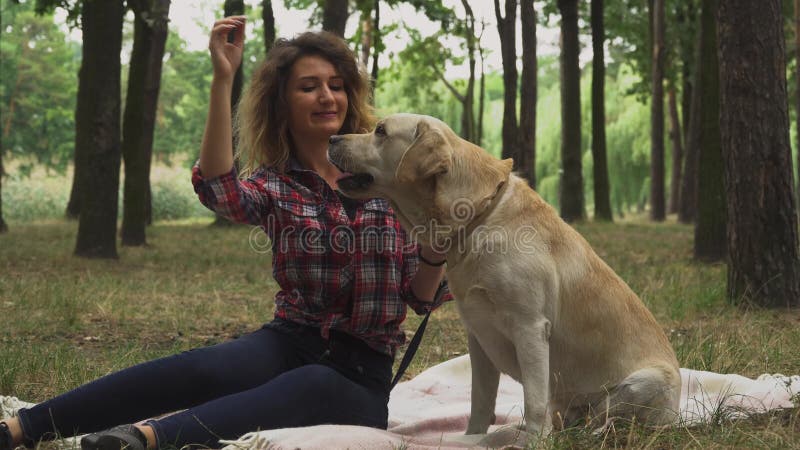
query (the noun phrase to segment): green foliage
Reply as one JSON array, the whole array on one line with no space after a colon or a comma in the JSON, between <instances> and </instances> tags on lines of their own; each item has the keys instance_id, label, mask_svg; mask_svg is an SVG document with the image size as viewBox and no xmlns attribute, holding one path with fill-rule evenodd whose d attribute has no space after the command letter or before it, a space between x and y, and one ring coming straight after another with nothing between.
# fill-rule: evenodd
<instances>
[{"instance_id":1,"label":"green foliage","mask_svg":"<svg viewBox=\"0 0 800 450\"><path fill-rule=\"evenodd\" d=\"M64 187L71 185L72 173L56 174L40 168L33 171L28 175L21 172L15 167L4 181L3 190L3 210L5 220L14 223L24 223L53 220L62 218L69 196L69 190ZM198 200L191 185L189 171L182 167L170 167L158 165L154 169L152 185L152 213L155 221L208 217L213 215ZM119 198L122 202L122 184L121 182ZM122 208L120 203L119 213L121 218Z\"/></svg>"},{"instance_id":2,"label":"green foliage","mask_svg":"<svg viewBox=\"0 0 800 450\"><path fill-rule=\"evenodd\" d=\"M192 154L198 151L207 112L207 99L212 76L212 71L210 59L206 51L187 51L185 42L171 29L166 44L154 137L153 152L154 157L162 160L176 154Z\"/></svg>"},{"instance_id":3,"label":"green foliage","mask_svg":"<svg viewBox=\"0 0 800 450\"><path fill-rule=\"evenodd\" d=\"M4 26L0 32L0 110L2 133L2 153L12 156L23 156L32 164L37 163L63 172L71 158L74 145L74 115L77 87L77 75L80 57L80 46L70 41L53 21L52 12L37 16L30 2L14 5L6 0L1 3ZM31 169L22 165L22 171Z\"/></svg>"},{"instance_id":4,"label":"green foliage","mask_svg":"<svg viewBox=\"0 0 800 450\"><path fill-rule=\"evenodd\" d=\"M647 200L649 189L650 161L650 103L642 103L633 92L633 86L641 80L630 65L618 64L609 68L606 83L606 126L609 173L612 205L617 215L640 210ZM540 56L538 76L537 127L537 153L536 157L537 191L547 201L557 207L561 159L560 153L561 133L559 66L558 56ZM441 82L432 81L425 89L420 86L420 71L413 62L401 59L385 71L384 81L376 93L376 104L380 115L402 112L413 112L435 116L458 129L461 105L448 93ZM503 101L502 75L498 73L487 74L483 148L496 156L500 156ZM584 183L587 199L592 200L591 115L590 89L591 71L585 70L581 81L582 99L582 146ZM672 166L667 165L667 180Z\"/></svg>"}]
</instances>

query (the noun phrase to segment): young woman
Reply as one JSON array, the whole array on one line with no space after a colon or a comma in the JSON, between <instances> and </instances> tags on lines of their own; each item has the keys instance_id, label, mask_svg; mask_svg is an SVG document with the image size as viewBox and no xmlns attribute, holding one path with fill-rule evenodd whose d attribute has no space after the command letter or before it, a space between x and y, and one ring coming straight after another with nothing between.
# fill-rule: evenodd
<instances>
[{"instance_id":1,"label":"young woman","mask_svg":"<svg viewBox=\"0 0 800 450\"><path fill-rule=\"evenodd\" d=\"M395 351L405 340L400 327L409 305L420 314L450 298L443 277L444 255L410 242L385 199L358 201L341 196L337 190L338 169L327 160L328 139L335 134L367 131L374 123L368 103L368 81L345 42L328 32L306 33L289 40L279 40L257 71L238 108L238 129L246 180L240 180L234 168L230 103L232 80L242 58L245 17L219 19L213 27L209 46L214 69L208 117L199 160L192 177L196 192L207 207L236 221L260 225L271 239L273 274L281 289L275 296L275 319L256 331L229 342L147 362L107 376L28 409L20 409L18 417L0 422L0 450L22 445L31 446L41 440L103 430L80 441L83 449L146 449L190 445L217 447L220 439L233 439L249 431L330 423L386 428L391 374ZM175 411L181 411L155 420L150 418Z\"/></svg>"}]
</instances>

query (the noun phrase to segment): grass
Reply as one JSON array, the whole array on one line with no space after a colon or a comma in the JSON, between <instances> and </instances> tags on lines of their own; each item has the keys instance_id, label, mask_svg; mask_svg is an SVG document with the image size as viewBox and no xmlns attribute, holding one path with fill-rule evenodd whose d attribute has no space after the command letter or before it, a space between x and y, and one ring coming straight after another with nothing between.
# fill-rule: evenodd
<instances>
[{"instance_id":1,"label":"grass","mask_svg":"<svg viewBox=\"0 0 800 450\"><path fill-rule=\"evenodd\" d=\"M148 230L149 248L121 248L119 261L84 260L71 256L78 224L61 220L40 221L34 224L12 223L10 234L0 235L0 394L13 395L28 401L40 401L102 375L145 360L229 339L260 326L272 317L275 284L271 277L270 255L251 249L249 227L214 228L208 226L209 218L157 223ZM755 377L763 373L800 374L800 312L783 310L743 310L725 303L725 266L694 263L691 258L692 228L674 223L653 224L637 218L614 224L585 223L577 227L598 252L640 296L656 316L674 346L682 367ZM796 409L734 421L723 418L702 426L653 429L636 424L618 423L604 435L594 435L580 427L553 434L542 446L549 448L800 448L800 411ZM435 364L467 352L466 338L453 305L445 305L432 316L426 336L405 378L410 377ZM405 325L408 334L414 331L421 318L412 314Z\"/></svg>"}]
</instances>

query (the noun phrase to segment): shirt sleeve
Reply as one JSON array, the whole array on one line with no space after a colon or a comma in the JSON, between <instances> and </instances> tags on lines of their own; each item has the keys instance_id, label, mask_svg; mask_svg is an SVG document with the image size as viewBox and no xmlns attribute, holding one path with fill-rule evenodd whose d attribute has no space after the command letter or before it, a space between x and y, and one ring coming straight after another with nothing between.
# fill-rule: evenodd
<instances>
[{"instance_id":1,"label":"shirt sleeve","mask_svg":"<svg viewBox=\"0 0 800 450\"><path fill-rule=\"evenodd\" d=\"M419 259L417 255L418 248L418 244L410 245L409 243L404 250L403 255L403 278L401 290L401 294L403 301L411 307L417 314L422 315L434 310L444 303L453 299L453 297L449 290L446 275L440 284L436 292L433 302L422 300L417 297L411 288L411 281L415 276L419 266Z\"/></svg>"},{"instance_id":2,"label":"shirt sleeve","mask_svg":"<svg viewBox=\"0 0 800 450\"><path fill-rule=\"evenodd\" d=\"M239 179L233 167L230 172L211 178L204 177L199 167L199 162L194 165L192 172L192 183L201 203L209 209L235 222L257 225L261 224L271 207L270 197L264 185L266 173L261 168L244 181Z\"/></svg>"}]
</instances>

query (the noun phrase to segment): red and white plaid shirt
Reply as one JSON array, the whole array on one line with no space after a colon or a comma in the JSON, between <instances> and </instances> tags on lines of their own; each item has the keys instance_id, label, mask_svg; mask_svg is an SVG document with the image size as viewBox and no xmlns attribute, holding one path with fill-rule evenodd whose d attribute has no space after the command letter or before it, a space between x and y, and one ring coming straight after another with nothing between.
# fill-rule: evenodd
<instances>
[{"instance_id":1,"label":"red and white plaid shirt","mask_svg":"<svg viewBox=\"0 0 800 450\"><path fill-rule=\"evenodd\" d=\"M192 182L201 202L210 209L234 221L259 225L271 240L273 275L280 287L275 299L275 317L320 328L325 339L332 328L362 338L371 348L392 356L406 338L400 327L406 315L406 304L422 315L452 298L443 281L444 293L436 303L422 301L413 294L410 283L418 268L417 244L410 241L386 200L377 198L358 202L354 219L350 220L336 192L314 171L303 169L296 160L291 160L286 174L271 168L261 168L245 180L240 180L233 171L215 178L205 179L197 165L193 169Z\"/></svg>"}]
</instances>

